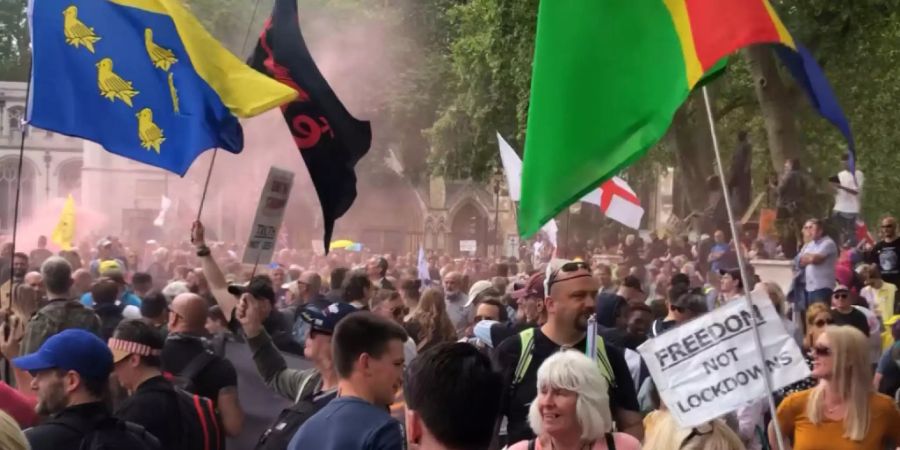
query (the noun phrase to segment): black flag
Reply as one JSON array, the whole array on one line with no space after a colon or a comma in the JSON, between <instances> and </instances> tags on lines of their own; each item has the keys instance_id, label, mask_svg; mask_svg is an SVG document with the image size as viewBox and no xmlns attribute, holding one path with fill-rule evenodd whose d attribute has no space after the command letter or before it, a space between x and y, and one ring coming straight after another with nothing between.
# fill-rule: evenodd
<instances>
[{"instance_id":1,"label":"black flag","mask_svg":"<svg viewBox=\"0 0 900 450\"><path fill-rule=\"evenodd\" d=\"M308 169L323 211L325 252L329 248L335 221L349 210L357 195L355 165L369 150L371 143L371 128L369 122L356 120L344 107L318 69L310 54L301 34L298 18L297 0L276 0L272 15L267 21L256 48L248 63L251 67L295 89L299 94L296 100L282 107L283 114Z\"/></svg>"}]
</instances>

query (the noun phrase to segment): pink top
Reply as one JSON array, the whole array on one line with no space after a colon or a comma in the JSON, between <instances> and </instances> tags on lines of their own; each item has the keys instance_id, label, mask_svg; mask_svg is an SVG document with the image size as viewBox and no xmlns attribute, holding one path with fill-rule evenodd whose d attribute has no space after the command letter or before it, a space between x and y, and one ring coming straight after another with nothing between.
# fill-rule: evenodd
<instances>
[{"instance_id":1,"label":"pink top","mask_svg":"<svg viewBox=\"0 0 900 450\"><path fill-rule=\"evenodd\" d=\"M616 450L641 450L641 444L637 439L627 434L617 432L613 434ZM608 450L605 438L602 438L597 440L591 448L591 450ZM512 445L507 449L512 450L528 450L528 441L521 441ZM540 439L538 439L535 446L535 450L550 450L548 449L543 449Z\"/></svg>"},{"instance_id":2,"label":"pink top","mask_svg":"<svg viewBox=\"0 0 900 450\"><path fill-rule=\"evenodd\" d=\"M36 398L28 397L21 393L4 382L0 381L0 410L5 412L18 422L19 426L23 429L37 425L38 421L38 417L35 411Z\"/></svg>"}]
</instances>

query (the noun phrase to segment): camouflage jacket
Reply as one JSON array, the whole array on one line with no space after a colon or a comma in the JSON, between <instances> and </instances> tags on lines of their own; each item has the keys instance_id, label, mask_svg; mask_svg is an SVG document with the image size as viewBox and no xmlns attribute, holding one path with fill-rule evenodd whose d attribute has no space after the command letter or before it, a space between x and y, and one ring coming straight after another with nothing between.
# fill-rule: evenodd
<instances>
[{"instance_id":1,"label":"camouflage jacket","mask_svg":"<svg viewBox=\"0 0 900 450\"><path fill-rule=\"evenodd\" d=\"M99 317L91 310L85 307L77 300L55 299L38 311L26 325L25 332L21 346L20 354L25 355L36 352L47 338L69 328L82 328L99 336L101 325Z\"/></svg>"}]
</instances>

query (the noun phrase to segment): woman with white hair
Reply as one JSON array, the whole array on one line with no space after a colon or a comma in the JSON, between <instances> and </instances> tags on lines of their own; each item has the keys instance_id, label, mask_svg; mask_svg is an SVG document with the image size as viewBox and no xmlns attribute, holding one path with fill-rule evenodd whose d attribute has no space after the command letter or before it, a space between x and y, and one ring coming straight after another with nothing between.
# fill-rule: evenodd
<instances>
[{"instance_id":1,"label":"woman with white hair","mask_svg":"<svg viewBox=\"0 0 900 450\"><path fill-rule=\"evenodd\" d=\"M822 334L818 336L811 350L814 358L812 376L819 381L817 387L789 395L780 405L777 412L777 419L786 438L792 441L794 450L866 450L894 448L900 443L900 413L892 398L875 392L871 382L872 372L867 350L867 339L859 329L848 326L827 326ZM774 444L774 434L770 426L769 440Z\"/></svg>"},{"instance_id":2,"label":"woman with white hair","mask_svg":"<svg viewBox=\"0 0 900 450\"><path fill-rule=\"evenodd\" d=\"M529 412L529 423L537 438L530 441L521 441L511 446L509 450L640 450L640 442L630 435L612 432L613 421L610 413L607 381L601 376L596 363L580 352L569 350L559 352L547 359L540 367L537 373L537 396L531 404Z\"/></svg>"}]
</instances>

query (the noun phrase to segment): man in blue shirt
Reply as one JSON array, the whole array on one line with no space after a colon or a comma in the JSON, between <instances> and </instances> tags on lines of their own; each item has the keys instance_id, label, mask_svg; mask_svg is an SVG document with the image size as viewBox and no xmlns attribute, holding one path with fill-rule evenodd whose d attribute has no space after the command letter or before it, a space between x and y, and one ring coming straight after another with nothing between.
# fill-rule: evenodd
<instances>
[{"instance_id":1,"label":"man in blue shirt","mask_svg":"<svg viewBox=\"0 0 900 450\"><path fill-rule=\"evenodd\" d=\"M810 219L804 225L802 230L806 243L798 256L798 266L804 271L806 296L807 301L806 306L817 302L830 304L833 290L836 282L835 267L838 255L837 245L830 237L824 234L822 223L817 219Z\"/></svg>"},{"instance_id":2,"label":"man in blue shirt","mask_svg":"<svg viewBox=\"0 0 900 450\"><path fill-rule=\"evenodd\" d=\"M385 318L364 311L349 315L339 323L332 338L334 365L339 378L338 391L340 396L330 402L304 423L291 440L287 450L315 449L320 450L401 450L405 448L405 440L401 424L389 414L389 408L402 384L404 361L403 345L407 339L407 334L401 326Z\"/></svg>"}]
</instances>

